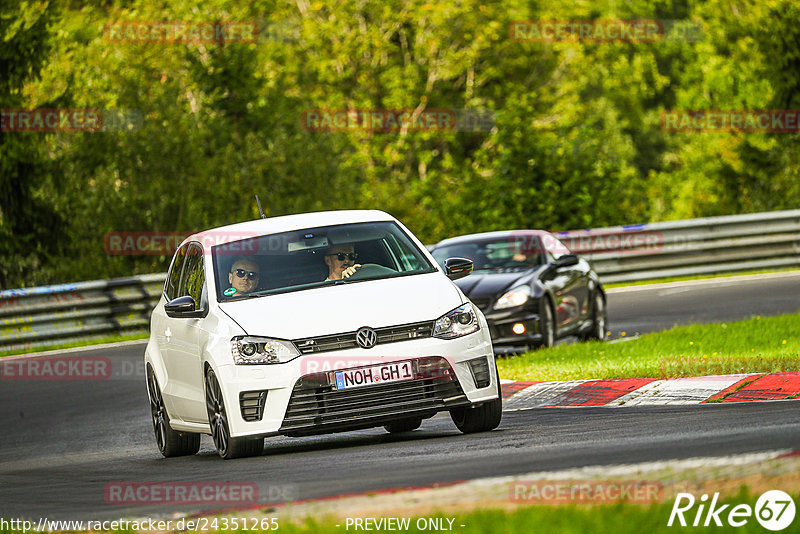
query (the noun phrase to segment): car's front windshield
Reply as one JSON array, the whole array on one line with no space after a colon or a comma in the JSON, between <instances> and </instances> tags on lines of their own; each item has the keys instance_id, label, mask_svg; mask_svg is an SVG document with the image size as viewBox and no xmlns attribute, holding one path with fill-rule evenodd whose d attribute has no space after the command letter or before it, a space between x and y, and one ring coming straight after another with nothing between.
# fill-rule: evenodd
<instances>
[{"instance_id":1,"label":"car's front windshield","mask_svg":"<svg viewBox=\"0 0 800 534\"><path fill-rule=\"evenodd\" d=\"M320 286L340 284L430 272L436 269L414 243L396 223L388 221L318 227L266 235L214 246L212 252L219 302L308 289ZM353 266L349 276L342 277L342 269Z\"/></svg>"},{"instance_id":2,"label":"car's front windshield","mask_svg":"<svg viewBox=\"0 0 800 534\"><path fill-rule=\"evenodd\" d=\"M527 237L521 240L517 235L512 237L477 240L438 247L431 252L438 264L443 265L445 260L452 257L460 257L472 260L474 265L474 271L501 271L529 269L543 264L544 257L537 237Z\"/></svg>"}]
</instances>

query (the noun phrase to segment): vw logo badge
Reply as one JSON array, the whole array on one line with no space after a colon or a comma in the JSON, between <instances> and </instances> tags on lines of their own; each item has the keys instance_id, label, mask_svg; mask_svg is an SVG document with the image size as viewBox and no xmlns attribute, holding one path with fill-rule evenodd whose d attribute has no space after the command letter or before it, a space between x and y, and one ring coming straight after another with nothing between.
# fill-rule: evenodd
<instances>
[{"instance_id":1,"label":"vw logo badge","mask_svg":"<svg viewBox=\"0 0 800 534\"><path fill-rule=\"evenodd\" d=\"M357 331L356 336L356 340L359 346L365 349L371 348L376 345L377 339L377 335L375 331L371 328L367 327L362 327Z\"/></svg>"}]
</instances>

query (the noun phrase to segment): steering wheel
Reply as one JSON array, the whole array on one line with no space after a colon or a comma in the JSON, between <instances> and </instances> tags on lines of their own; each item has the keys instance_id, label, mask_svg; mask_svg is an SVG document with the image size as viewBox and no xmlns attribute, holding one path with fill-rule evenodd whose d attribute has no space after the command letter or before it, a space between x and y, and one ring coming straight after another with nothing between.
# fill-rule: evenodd
<instances>
[{"instance_id":1,"label":"steering wheel","mask_svg":"<svg viewBox=\"0 0 800 534\"><path fill-rule=\"evenodd\" d=\"M396 270L377 264L364 264L359 268L358 268L354 274L343 280L355 280L379 277L383 275L397 274Z\"/></svg>"}]
</instances>

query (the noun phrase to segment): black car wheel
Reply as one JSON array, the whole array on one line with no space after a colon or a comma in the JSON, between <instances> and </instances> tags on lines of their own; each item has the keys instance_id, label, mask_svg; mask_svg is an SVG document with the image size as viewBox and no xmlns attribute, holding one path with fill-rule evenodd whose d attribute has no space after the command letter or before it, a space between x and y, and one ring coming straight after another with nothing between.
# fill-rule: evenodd
<instances>
[{"instance_id":1,"label":"black car wheel","mask_svg":"<svg viewBox=\"0 0 800 534\"><path fill-rule=\"evenodd\" d=\"M555 327L554 314L551 305L547 299L543 299L541 304L542 308L540 315L540 331L542 335L540 340L533 346L536 348L544 348L553 346L555 342Z\"/></svg>"},{"instance_id":2,"label":"black car wheel","mask_svg":"<svg viewBox=\"0 0 800 534\"><path fill-rule=\"evenodd\" d=\"M147 384L154 430L157 446L164 457L171 457L192 455L198 452L200 445L200 433L179 432L170 428L169 419L158 383L152 368L148 364L147 371Z\"/></svg>"},{"instance_id":3,"label":"black car wheel","mask_svg":"<svg viewBox=\"0 0 800 534\"><path fill-rule=\"evenodd\" d=\"M208 369L206 376L206 403L212 438L219 455L224 459L228 459L258 455L263 451L264 438L236 437L230 437L228 419L220 385L212 369Z\"/></svg>"},{"instance_id":4,"label":"black car wheel","mask_svg":"<svg viewBox=\"0 0 800 534\"><path fill-rule=\"evenodd\" d=\"M473 433L493 430L500 424L502 416L502 399L498 398L476 407L472 406L461 407L450 410L451 418L458 429L463 433Z\"/></svg>"},{"instance_id":5,"label":"black car wheel","mask_svg":"<svg viewBox=\"0 0 800 534\"><path fill-rule=\"evenodd\" d=\"M420 427L422 422L422 418L418 417L397 421L393 423L388 424L384 426L387 432L394 434L394 433L398 433L409 432L414 430Z\"/></svg>"},{"instance_id":6,"label":"black car wheel","mask_svg":"<svg viewBox=\"0 0 800 534\"><path fill-rule=\"evenodd\" d=\"M594 294L591 329L586 334L582 336L582 340L598 340L603 341L606 339L607 327L607 310L604 297L599 291Z\"/></svg>"}]
</instances>

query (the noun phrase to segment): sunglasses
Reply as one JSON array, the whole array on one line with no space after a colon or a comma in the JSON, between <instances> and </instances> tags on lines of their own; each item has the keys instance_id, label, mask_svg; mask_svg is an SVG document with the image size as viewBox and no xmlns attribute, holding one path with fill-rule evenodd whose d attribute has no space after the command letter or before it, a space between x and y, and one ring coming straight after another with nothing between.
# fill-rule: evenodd
<instances>
[{"instance_id":1,"label":"sunglasses","mask_svg":"<svg viewBox=\"0 0 800 534\"><path fill-rule=\"evenodd\" d=\"M346 258L352 261L354 261L357 259L358 255L357 253L345 253L339 252L341 253L328 254L328 256L334 256L336 257L338 261L344 261L345 259Z\"/></svg>"},{"instance_id":2,"label":"sunglasses","mask_svg":"<svg viewBox=\"0 0 800 534\"><path fill-rule=\"evenodd\" d=\"M259 272L249 271L248 271L244 269L235 269L235 273L238 278L244 278L247 274L247 276L249 280L253 280L259 277Z\"/></svg>"}]
</instances>

